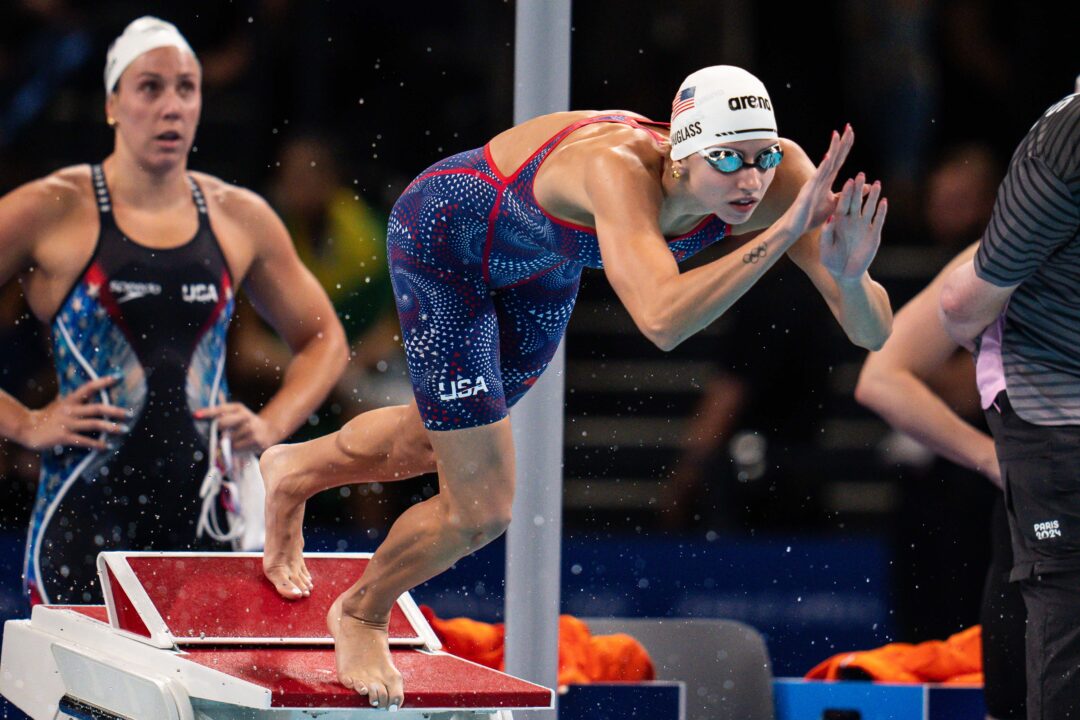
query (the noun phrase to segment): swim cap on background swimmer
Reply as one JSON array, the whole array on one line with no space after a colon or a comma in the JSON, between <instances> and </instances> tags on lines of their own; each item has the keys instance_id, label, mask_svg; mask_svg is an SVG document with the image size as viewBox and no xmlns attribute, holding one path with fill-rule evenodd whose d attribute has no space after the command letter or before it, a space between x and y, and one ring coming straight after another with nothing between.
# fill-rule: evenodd
<instances>
[{"instance_id":1,"label":"swim cap on background swimmer","mask_svg":"<svg viewBox=\"0 0 1080 720\"><path fill-rule=\"evenodd\" d=\"M671 122L671 159L680 160L702 149L729 141L772 139L779 138L771 100L763 83L749 72L736 66L721 65L704 68L693 73L684 80L673 100Z\"/></svg>"},{"instance_id":2,"label":"swim cap on background swimmer","mask_svg":"<svg viewBox=\"0 0 1080 720\"><path fill-rule=\"evenodd\" d=\"M143 16L131 22L109 48L107 55L104 76L106 92L112 92L125 69L136 59L147 52L162 47L174 47L195 57L194 53L184 37L174 25L153 16Z\"/></svg>"}]
</instances>

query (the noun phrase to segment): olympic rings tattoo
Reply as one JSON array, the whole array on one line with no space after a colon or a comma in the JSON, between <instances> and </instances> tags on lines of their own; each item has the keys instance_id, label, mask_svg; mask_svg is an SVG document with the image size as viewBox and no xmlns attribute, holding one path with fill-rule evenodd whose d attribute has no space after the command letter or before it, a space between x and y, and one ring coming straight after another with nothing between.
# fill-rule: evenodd
<instances>
[{"instance_id":1,"label":"olympic rings tattoo","mask_svg":"<svg viewBox=\"0 0 1080 720\"><path fill-rule=\"evenodd\" d=\"M742 257L745 264L754 264L760 261L767 253L767 242L763 242Z\"/></svg>"}]
</instances>

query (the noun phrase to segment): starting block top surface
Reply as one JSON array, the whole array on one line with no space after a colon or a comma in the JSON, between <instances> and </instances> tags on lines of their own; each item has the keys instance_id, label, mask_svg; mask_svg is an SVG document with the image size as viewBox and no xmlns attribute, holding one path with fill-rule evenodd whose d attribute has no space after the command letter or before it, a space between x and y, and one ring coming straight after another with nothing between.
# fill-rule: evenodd
<instances>
[{"instance_id":1,"label":"starting block top surface","mask_svg":"<svg viewBox=\"0 0 1080 720\"><path fill-rule=\"evenodd\" d=\"M198 644L333 644L326 626L326 616L332 602L361 576L371 555L367 554L319 554L304 557L315 588L309 597L292 600L282 599L263 575L261 553L138 553L118 552L99 555L99 571L112 625L161 647ZM413 645L436 649L441 646L409 594L402 595L391 614L389 631L391 645Z\"/></svg>"},{"instance_id":2,"label":"starting block top surface","mask_svg":"<svg viewBox=\"0 0 1080 720\"><path fill-rule=\"evenodd\" d=\"M320 647L287 647L265 648L199 646L185 649L184 658L271 690L271 706L284 708L307 707L337 708L370 707L366 696L360 695L337 682L333 649ZM405 708L495 708L550 707L552 693L548 689L442 652L431 653L415 649L400 648L391 650L394 664L402 674L405 690Z\"/></svg>"},{"instance_id":3,"label":"starting block top surface","mask_svg":"<svg viewBox=\"0 0 1080 720\"><path fill-rule=\"evenodd\" d=\"M110 644L110 657L95 658L99 665L139 668L160 676L181 677L177 664L191 663L221 674L210 683L222 697L212 697L216 702L240 702L239 686L255 686L266 691L270 709L370 709L367 698L337 682L334 648L325 646L268 644L260 645L189 645L177 651L156 650L129 638ZM543 708L552 707L551 690L443 652L407 647L391 648L394 664L402 674L405 688L405 703L402 709L420 711ZM87 651L87 638L92 637L64 618L72 612L113 633L104 606L43 606L35 610L34 621L52 639L60 635L79 643L83 656ZM115 689L122 687L127 675L120 673L114 679ZM130 654L133 646L144 648L141 653ZM129 660L117 662L116 656L129 656ZM161 652L159 660L146 654ZM191 697L204 697L191 689ZM108 635L102 635L100 641L108 641ZM237 699L224 701L226 695Z\"/></svg>"}]
</instances>

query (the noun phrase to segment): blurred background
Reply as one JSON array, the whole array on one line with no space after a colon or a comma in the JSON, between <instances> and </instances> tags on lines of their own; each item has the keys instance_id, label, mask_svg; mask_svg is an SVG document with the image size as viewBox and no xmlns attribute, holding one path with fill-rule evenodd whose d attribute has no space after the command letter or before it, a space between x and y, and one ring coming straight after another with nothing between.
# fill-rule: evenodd
<instances>
[{"instance_id":1,"label":"blurred background","mask_svg":"<svg viewBox=\"0 0 1080 720\"><path fill-rule=\"evenodd\" d=\"M676 615L741 618L766 634L778 674L800 674L832 652L884 642L942 637L975 622L988 550L989 482L933 458L853 402L852 391L865 354L848 343L806 278L784 260L722 320L669 354L659 352L638 334L600 273L587 273L567 340L563 608L579 615ZM514 3L505 1L360 3L344 0L229 0L141 1L9 0L0 7L0 193L66 165L98 161L111 151L112 132L104 124L102 73L107 46L134 17L150 13L176 23L201 58L204 73L202 122L188 166L261 192L284 218L304 259L327 288L348 331L354 358L338 390L296 439L328 433L361 409L409 399L385 265L384 220L398 192L425 167L446 155L481 145L512 122ZM632 110L663 121L682 77L703 65L740 64L769 86L782 133L819 158L833 129L852 122L858 139L845 171L882 179L891 207L883 245L872 270L898 308L983 229L1010 152L1043 110L1072 89L1080 64L1072 45L1047 39L1064 23L1063 4L1042 0L820 0L781 12L759 1L578 0L573 9L571 107ZM311 501L308 513L309 550L371 550L401 509L435 492L432 477L395 484L340 488ZM13 281L0 289L0 386L36 408L56 393L44 335ZM0 615L24 614L19 588L22 546L37 478L37 458L11 444L0 446ZM497 543L416 592L440 614L496 619L501 615L502 549ZM288 354L243 306L235 322L230 380L237 397L256 407L273 391Z\"/></svg>"}]
</instances>

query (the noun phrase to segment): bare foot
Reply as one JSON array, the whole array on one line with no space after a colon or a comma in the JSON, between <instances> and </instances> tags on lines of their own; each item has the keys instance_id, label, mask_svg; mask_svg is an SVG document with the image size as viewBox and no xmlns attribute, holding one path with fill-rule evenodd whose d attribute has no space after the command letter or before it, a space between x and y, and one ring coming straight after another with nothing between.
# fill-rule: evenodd
<instances>
[{"instance_id":1,"label":"bare foot","mask_svg":"<svg viewBox=\"0 0 1080 720\"><path fill-rule=\"evenodd\" d=\"M263 562L264 574L282 597L291 600L309 596L313 588L311 577L303 558L304 543L302 529L306 498L298 492L288 470L289 454L292 448L287 445L277 445L266 450L261 456L260 467L265 486L265 511L266 535Z\"/></svg>"},{"instance_id":2,"label":"bare foot","mask_svg":"<svg viewBox=\"0 0 1080 720\"><path fill-rule=\"evenodd\" d=\"M390 654L387 633L385 629L375 627L343 611L344 594L336 599L327 614L327 626L335 642L335 654L338 678L343 685L359 693L368 695L371 706L396 711L402 706L404 697L402 676L394 666Z\"/></svg>"}]
</instances>

